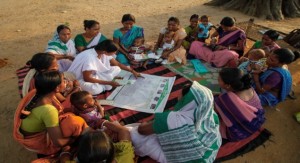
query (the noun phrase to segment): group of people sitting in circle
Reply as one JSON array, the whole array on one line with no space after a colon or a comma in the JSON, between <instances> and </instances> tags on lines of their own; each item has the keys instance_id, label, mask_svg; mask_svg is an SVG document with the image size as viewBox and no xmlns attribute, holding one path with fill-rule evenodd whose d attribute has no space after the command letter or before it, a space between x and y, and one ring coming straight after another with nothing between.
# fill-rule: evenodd
<instances>
[{"instance_id":1,"label":"group of people sitting in circle","mask_svg":"<svg viewBox=\"0 0 300 163\"><path fill-rule=\"evenodd\" d=\"M65 25L58 26L55 36L49 42L45 53L34 54L30 62L31 69L27 74L23 83L22 94L23 98L20 103L15 114L13 135L16 140L29 150L37 153L40 159L46 158L51 159L57 158L62 162L71 161L83 163L88 162L134 162L135 155L142 156L148 156L159 162L213 162L223 141L236 142L247 138L259 130L265 121L264 106L274 106L283 101L291 90L292 78L286 66L299 58L299 52L293 52L276 44L279 34L275 30L270 30L264 33L261 41L257 41L248 53L244 54L246 42L246 36L243 30L235 26L235 18L225 17L221 20L219 27L212 26L207 15L200 16L195 14L191 16L189 26L184 29L180 25L178 18L172 16L167 22L167 27L163 27L160 32L155 46L151 51L160 53L159 59L152 61L144 61L141 65L133 58L132 51L136 54L147 53L143 28L135 25L135 17L130 14L124 14L121 21L123 27L116 29L113 35L113 40L108 40L100 31L100 23L93 20L84 20L84 33L76 35L74 43L71 37L71 29ZM123 126L118 123L105 120L105 110L93 97L120 85L114 80L122 70L129 71L136 77L142 77L140 73L135 71L130 65L146 66L150 64L160 63L169 64L175 62L186 64L189 56L222 68L219 73L218 83L224 92L219 95L213 95L212 91L196 82L182 86L182 92L173 110L160 113L155 113L153 121L133 125ZM211 28L215 28L215 32L210 34ZM211 42L206 41L211 37ZM77 143L77 148L72 147Z\"/></svg>"}]
</instances>

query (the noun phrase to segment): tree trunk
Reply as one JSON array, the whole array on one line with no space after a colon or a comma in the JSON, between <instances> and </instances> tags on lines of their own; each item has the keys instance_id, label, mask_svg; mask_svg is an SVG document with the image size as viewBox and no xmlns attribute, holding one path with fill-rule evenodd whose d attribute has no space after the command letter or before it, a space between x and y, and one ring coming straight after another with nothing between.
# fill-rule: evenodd
<instances>
[{"instance_id":1,"label":"tree trunk","mask_svg":"<svg viewBox=\"0 0 300 163\"><path fill-rule=\"evenodd\" d=\"M208 5L217 6L221 6L225 9L236 10L240 11L248 15L263 18L263 19L278 20L284 19L284 17L300 17L300 0L213 0L205 4Z\"/></svg>"},{"instance_id":2,"label":"tree trunk","mask_svg":"<svg viewBox=\"0 0 300 163\"><path fill-rule=\"evenodd\" d=\"M300 17L300 1L298 0L285 0L283 1L283 5L284 7L282 9L283 14L287 17Z\"/></svg>"}]
</instances>

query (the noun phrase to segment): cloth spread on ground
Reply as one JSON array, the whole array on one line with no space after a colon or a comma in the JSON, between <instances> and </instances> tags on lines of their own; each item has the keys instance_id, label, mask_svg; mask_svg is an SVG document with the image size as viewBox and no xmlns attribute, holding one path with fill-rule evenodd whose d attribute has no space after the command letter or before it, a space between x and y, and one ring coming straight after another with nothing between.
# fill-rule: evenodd
<instances>
[{"instance_id":1,"label":"cloth spread on ground","mask_svg":"<svg viewBox=\"0 0 300 163\"><path fill-rule=\"evenodd\" d=\"M192 61L187 61L187 63L186 65L182 65L178 63L164 65L165 67L178 74L182 76L191 81L197 81L201 84L211 89L213 93L220 93L220 87L218 83L218 79L220 68L216 68L212 67L209 63L203 63L202 61L202 65L204 65L208 72L204 73L199 73L195 70L194 65L190 62Z\"/></svg>"}]
</instances>

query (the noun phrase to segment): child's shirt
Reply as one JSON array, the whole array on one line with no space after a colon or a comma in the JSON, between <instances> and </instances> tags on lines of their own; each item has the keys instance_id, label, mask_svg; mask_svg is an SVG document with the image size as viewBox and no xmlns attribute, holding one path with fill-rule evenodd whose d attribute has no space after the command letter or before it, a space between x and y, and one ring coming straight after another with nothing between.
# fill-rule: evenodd
<instances>
[{"instance_id":1,"label":"child's shirt","mask_svg":"<svg viewBox=\"0 0 300 163\"><path fill-rule=\"evenodd\" d=\"M129 50L129 53L132 54L140 54L144 53L146 48L145 45L142 45L138 47L136 46L131 46Z\"/></svg>"},{"instance_id":2,"label":"child's shirt","mask_svg":"<svg viewBox=\"0 0 300 163\"><path fill-rule=\"evenodd\" d=\"M99 127L98 125L97 127L97 122L102 118L103 118L98 110L96 106L90 108L86 108L88 109L82 111L78 109L75 108L75 113L84 119L89 126L95 129Z\"/></svg>"},{"instance_id":3,"label":"child's shirt","mask_svg":"<svg viewBox=\"0 0 300 163\"><path fill-rule=\"evenodd\" d=\"M214 25L210 23L206 24L208 25L206 27L203 23L199 23L201 24L198 24L198 28L203 30L201 31L203 32L199 32L198 34L198 38L208 38L209 34L209 32L210 28Z\"/></svg>"},{"instance_id":4,"label":"child's shirt","mask_svg":"<svg viewBox=\"0 0 300 163\"><path fill-rule=\"evenodd\" d=\"M266 58L262 58L257 61L251 61L249 60L242 63L238 66L239 69L243 71L244 74L247 74L251 72L253 70L250 68L248 68L252 62L253 63L258 64L262 69L266 67Z\"/></svg>"},{"instance_id":5,"label":"child's shirt","mask_svg":"<svg viewBox=\"0 0 300 163\"><path fill-rule=\"evenodd\" d=\"M247 67L248 69L248 67L250 64L250 60L243 62L238 66L238 70L239 68L242 72L243 70L243 74L248 74L249 73Z\"/></svg>"},{"instance_id":6,"label":"child's shirt","mask_svg":"<svg viewBox=\"0 0 300 163\"><path fill-rule=\"evenodd\" d=\"M172 49L175 45L175 41L173 40L172 39L171 43L164 42L163 47L162 46L163 50L168 49Z\"/></svg>"}]
</instances>

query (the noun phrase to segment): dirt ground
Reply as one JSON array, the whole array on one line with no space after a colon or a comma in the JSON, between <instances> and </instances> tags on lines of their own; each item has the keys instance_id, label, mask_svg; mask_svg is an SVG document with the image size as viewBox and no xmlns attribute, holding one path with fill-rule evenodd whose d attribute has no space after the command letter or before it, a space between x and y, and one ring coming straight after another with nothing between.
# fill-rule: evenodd
<instances>
[{"instance_id":1,"label":"dirt ground","mask_svg":"<svg viewBox=\"0 0 300 163\"><path fill-rule=\"evenodd\" d=\"M172 0L168 1L154 0L150 1L138 0L112 0L108 1L104 0L88 0L84 1L76 0L54 0L50 1L30 0L12 0L6 1L2 0L0 7L0 75L0 135L1 139L0 144L0 162L29 162L35 158L35 154L28 151L15 142L12 137L12 133L14 113L20 98L18 94L17 83L17 78L15 74L16 69L24 65L26 61L30 59L33 54L44 51L47 42L52 36L57 25L64 23L69 22L74 38L76 34L83 32L83 19L94 19L99 21L101 25L101 32L108 37L112 39L112 34L114 29L121 26L120 20L123 14L130 13L136 17L136 24L145 28L146 41L155 41L161 27L166 26L169 16L177 16L181 21L182 26L187 26L189 23L189 18L192 14L196 13L200 15L206 14L210 16L212 23L216 24L225 16L233 16L239 21L247 21L250 17L234 11L225 11L220 8L207 7L202 4L208 0ZM266 107L266 120L265 127L273 133L272 142L268 142L254 151L227 162L299 162L300 158L300 125L293 119L293 114L300 111L300 90L299 86L300 82L300 70L299 72L300 59L289 66L294 80L294 85L295 95L299 98L296 100L287 100L283 103L277 106L280 111ZM288 19L280 22L268 21L256 19L255 23L287 33L293 29L299 28L300 18L295 19Z\"/></svg>"}]
</instances>

